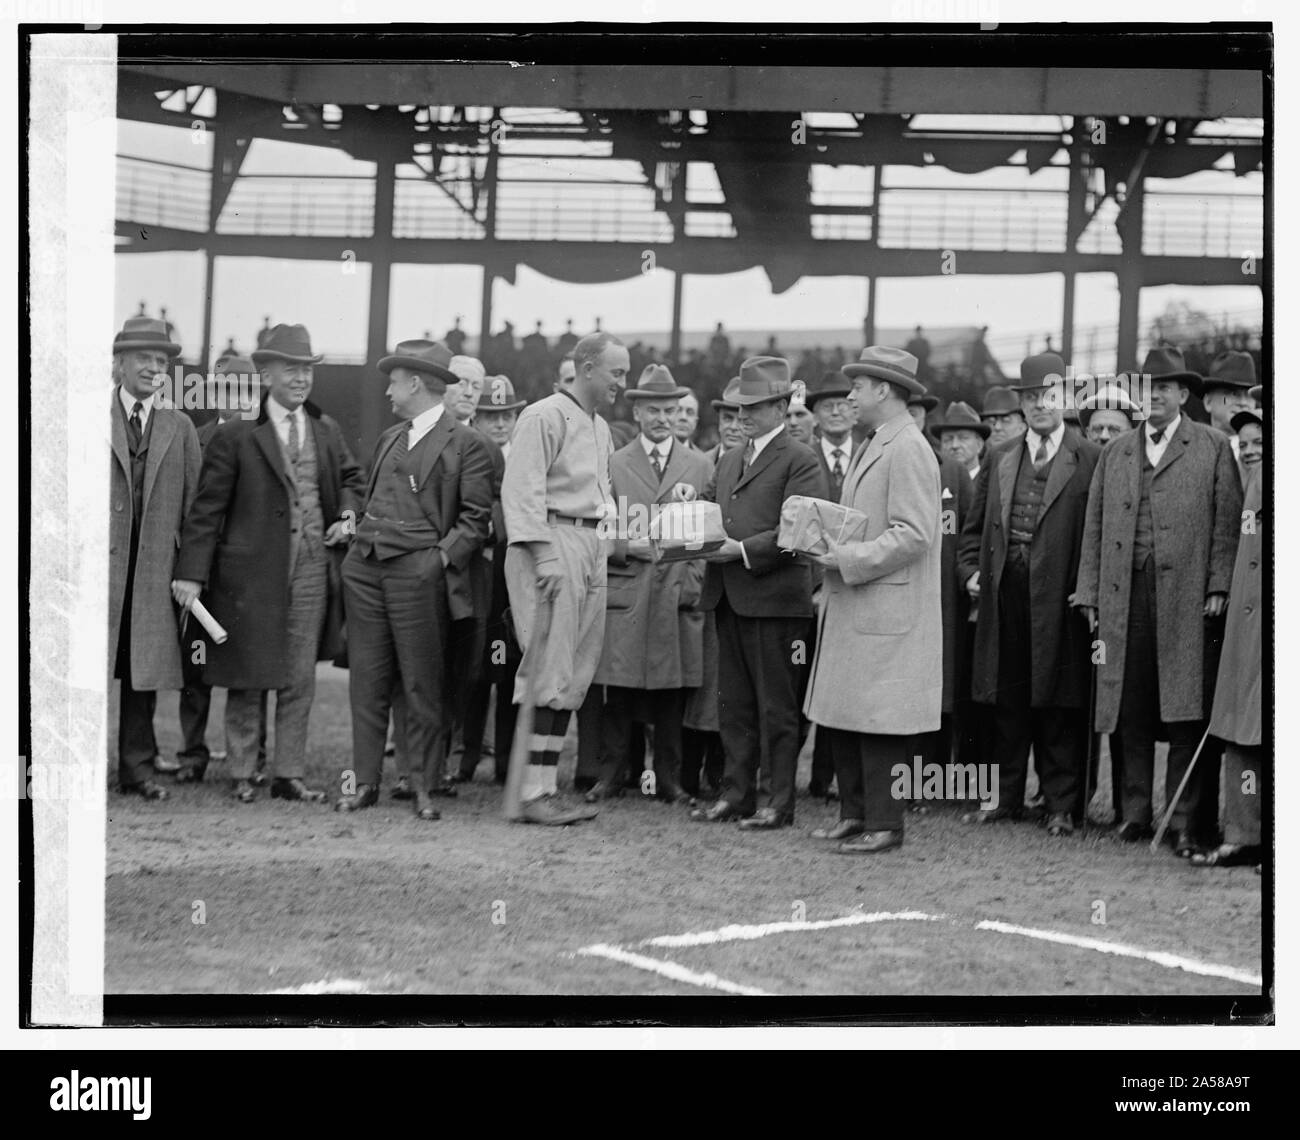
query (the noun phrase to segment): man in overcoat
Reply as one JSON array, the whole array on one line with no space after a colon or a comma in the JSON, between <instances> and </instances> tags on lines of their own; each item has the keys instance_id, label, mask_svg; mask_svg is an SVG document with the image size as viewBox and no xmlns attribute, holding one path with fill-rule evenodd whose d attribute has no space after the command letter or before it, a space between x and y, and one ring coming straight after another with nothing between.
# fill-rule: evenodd
<instances>
[{"instance_id":1,"label":"man in overcoat","mask_svg":"<svg viewBox=\"0 0 1300 1140\"><path fill-rule=\"evenodd\" d=\"M127 320L113 343L110 437L111 441L108 664L112 675L120 680L118 746L119 790L153 800L167 799L167 791L152 778L156 748L153 725L157 690L183 687L181 650L170 586L182 523L197 488L201 453L193 424L182 411L157 406L157 389L181 347L170 340L163 321L139 317Z\"/></svg>"},{"instance_id":2,"label":"man in overcoat","mask_svg":"<svg viewBox=\"0 0 1300 1140\"><path fill-rule=\"evenodd\" d=\"M1164 345L1149 352L1141 371L1149 386L1150 413L1141 428L1117 437L1102 451L1090 489L1075 600L1095 630L1097 669L1096 732L1121 731L1124 749L1124 821L1116 834L1124 841L1140 841L1150 835L1155 741L1161 737L1170 741L1165 794L1171 800L1204 733L1208 716L1206 656L1210 643L1206 626L1226 610L1238 536L1242 493L1228 438L1210 427L1193 422L1182 410L1191 392L1200 388L1200 376L1187 370L1180 350ZM1199 846L1192 824L1202 792L1197 766L1170 822L1175 851L1188 858Z\"/></svg>"},{"instance_id":3,"label":"man in overcoat","mask_svg":"<svg viewBox=\"0 0 1300 1140\"><path fill-rule=\"evenodd\" d=\"M359 506L363 478L336 422L309 402L316 356L304 325L276 325L251 357L260 370L264 398L256 421L237 417L216 429L205 451L198 493L186 521L173 586L174 597L185 608L202 593L205 606L228 633L227 642L207 646L206 682L228 688L225 724L233 794L241 802L251 802L263 693L276 691L272 797L321 803L326 795L304 784L309 713L314 699L316 661L335 658L341 650L342 599L337 565L330 547L344 545Z\"/></svg>"},{"instance_id":4,"label":"man in overcoat","mask_svg":"<svg viewBox=\"0 0 1300 1140\"><path fill-rule=\"evenodd\" d=\"M1043 353L1022 360L1018 395L1029 430L993 448L976 482L974 500L961 538L959 575L969 592L981 601L975 635L972 699L992 707L992 754L998 765L999 803L970 817L979 823L1021 817L1031 746L1052 835L1070 834L1083 810L1082 795L1088 726L1090 640L1086 623L1070 604L1076 580L1089 489L1100 449L1066 429L1063 418L1065 364L1056 353Z\"/></svg>"},{"instance_id":5,"label":"man in overcoat","mask_svg":"<svg viewBox=\"0 0 1300 1140\"><path fill-rule=\"evenodd\" d=\"M699 559L653 563L646 534L620 535L612 541L608 561L604 645L593 683L604 686L604 763L600 780L586 795L589 802L619 794L629 771L637 779L642 765L641 733L631 733L632 724L650 724L654 731L655 795L666 802L688 803L691 797L681 787L682 749L681 736L686 694L702 683L702 638L704 614L697 608L706 565ZM637 437L614 454L610 461L611 489L622 514L647 521L665 504L700 497L707 487L713 468L704 455L675 440L671 431L678 403L690 390L678 386L666 366L651 364L643 372L636 387L625 392L639 430Z\"/></svg>"},{"instance_id":6,"label":"man in overcoat","mask_svg":"<svg viewBox=\"0 0 1300 1140\"><path fill-rule=\"evenodd\" d=\"M840 503L866 513L868 525L864 540L840 545L831 541L829 553L817 559L825 567L824 593L805 715L829 736L841 793L840 852L876 854L902 845L904 800L894 794L898 769L911 770L916 736L939 729L942 700L941 525L940 474L931 449L907 410L908 397L925 391L917 378L918 362L909 352L871 345L843 371L852 379L858 422L874 433L855 457L846 476ZM861 787L861 799L854 803L850 788ZM862 774L855 780L844 774L855 766Z\"/></svg>"}]
</instances>

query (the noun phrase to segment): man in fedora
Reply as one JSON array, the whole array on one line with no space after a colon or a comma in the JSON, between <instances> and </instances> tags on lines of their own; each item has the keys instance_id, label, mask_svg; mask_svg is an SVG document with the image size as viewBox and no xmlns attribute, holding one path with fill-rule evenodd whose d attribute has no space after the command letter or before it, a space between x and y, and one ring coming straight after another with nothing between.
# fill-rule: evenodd
<instances>
[{"instance_id":1,"label":"man in fedora","mask_svg":"<svg viewBox=\"0 0 1300 1140\"><path fill-rule=\"evenodd\" d=\"M609 548L604 644L594 683L605 687L603 718L604 762L599 782L587 794L588 803L619 794L630 771L634 781L640 778L644 750L633 724L653 726L654 784L656 797L665 802L688 803L691 797L681 788L681 731L686 695L702 683L702 612L697 608L706 567L701 559L653 563L646 534L618 535ZM665 504L701 497L713 473L707 458L674 440L672 426L679 400L690 391L676 384L668 367L653 363L645 368L636 387L625 392L639 431L634 441L615 452L610 462L611 490L627 516L649 518Z\"/></svg>"},{"instance_id":2,"label":"man in fedora","mask_svg":"<svg viewBox=\"0 0 1300 1140\"><path fill-rule=\"evenodd\" d=\"M972 483L978 475L985 446L992 432L991 426L981 420L972 407L961 401L953 401L944 416L932 426L932 430L939 442L941 453L959 461Z\"/></svg>"},{"instance_id":3,"label":"man in fedora","mask_svg":"<svg viewBox=\"0 0 1300 1140\"><path fill-rule=\"evenodd\" d=\"M182 411L159 406L157 395L170 363L181 353L181 346L171 341L163 321L138 316L127 320L114 338L112 362L110 517L109 618L108 664L119 682L118 769L120 790L151 800L166 800L168 792L154 780L156 690L183 688L182 656L170 586L181 527L199 482L200 450L194 425Z\"/></svg>"},{"instance_id":4,"label":"man in fedora","mask_svg":"<svg viewBox=\"0 0 1300 1140\"><path fill-rule=\"evenodd\" d=\"M1182 411L1191 393L1200 389L1201 377L1187 370L1180 350L1162 345L1149 353L1140 372L1149 384L1149 416L1141 428L1115 438L1100 455L1090 489L1075 600L1085 611L1098 648L1095 731L1122 734L1124 755L1124 821L1116 834L1124 841L1139 841L1150 835L1155 740L1166 737L1170 743L1165 787L1171 802L1204 733L1213 676L1206 676L1207 627L1226 610L1238 535L1242 493L1227 436L1192 420ZM1199 847L1193 824L1203 791L1199 763L1170 821L1176 853L1187 858Z\"/></svg>"},{"instance_id":5,"label":"man in fedora","mask_svg":"<svg viewBox=\"0 0 1300 1140\"><path fill-rule=\"evenodd\" d=\"M485 441L444 406L444 393L459 382L449 366L453 355L442 343L419 339L399 343L377 366L388 377L387 396L400 423L384 432L377 442L361 514L341 573L346 595L355 788L346 786L336 810L352 813L377 802L392 694L399 683L404 700L404 742L418 819L438 820L431 796L440 777L450 720L448 662L452 623L474 617L470 567L486 538L492 509L492 466Z\"/></svg>"},{"instance_id":6,"label":"man in fedora","mask_svg":"<svg viewBox=\"0 0 1300 1140\"><path fill-rule=\"evenodd\" d=\"M341 650L342 595L331 548L345 544L364 481L336 423L309 402L316 356L305 326L278 324L252 354L265 396L257 420L235 418L215 430L207 446L198 494L186 522L173 588L177 601L186 608L203 592L209 612L227 629L228 641L207 646L205 681L228 689L225 727L234 796L241 802L251 802L264 693L276 691L272 798L320 802L326 795L304 784L309 713L314 699L316 661L335 657Z\"/></svg>"},{"instance_id":7,"label":"man in fedora","mask_svg":"<svg viewBox=\"0 0 1300 1140\"><path fill-rule=\"evenodd\" d=\"M928 393L928 388L925 395L910 395L907 404L908 412L942 463L948 458L941 453L937 440L929 431L928 417L940 404L939 398ZM965 475L965 470L957 464L958 469Z\"/></svg>"},{"instance_id":8,"label":"man in fedora","mask_svg":"<svg viewBox=\"0 0 1300 1140\"><path fill-rule=\"evenodd\" d=\"M705 496L720 505L728 537L722 548L711 554L701 608L715 613L719 643L719 718L725 761L721 798L691 814L694 819L713 823L739 818L747 829L775 829L794 823L795 773L800 743L799 698L805 678L799 649L807 650L808 622L813 615L811 565L777 548L781 506L792 494L824 498L829 493L814 452L791 438L784 423L792 388L789 363L780 357L748 357L722 399L736 405L746 444L722 455ZM760 766L770 779L771 805L757 810L757 772Z\"/></svg>"},{"instance_id":9,"label":"man in fedora","mask_svg":"<svg viewBox=\"0 0 1300 1140\"><path fill-rule=\"evenodd\" d=\"M979 419L991 428L988 444L990 449L1012 439L1022 437L1027 430L1027 419L1012 388L1000 385L995 385L986 390Z\"/></svg>"},{"instance_id":10,"label":"man in fedora","mask_svg":"<svg viewBox=\"0 0 1300 1140\"><path fill-rule=\"evenodd\" d=\"M992 448L976 482L974 500L961 536L959 575L970 593L981 601L975 635L972 699L991 707L993 755L998 763L999 804L968 817L978 823L1021 818L1031 749L1052 835L1070 835L1086 807L1082 801L1090 675L1090 632L1070 603L1077 575L1089 489L1100 449L1066 430L1063 417L1065 364L1056 353L1041 353L1021 361L1021 384L1014 386L1029 430Z\"/></svg>"},{"instance_id":11,"label":"man in fedora","mask_svg":"<svg viewBox=\"0 0 1300 1140\"><path fill-rule=\"evenodd\" d=\"M491 568L490 600L487 607L481 672L469 695L463 726L463 747L455 780L459 783L471 781L482 755L487 712L494 685L497 693L493 735L494 773L497 783L505 784L515 722L512 698L521 652L507 617L508 601L504 568L508 541L501 501L501 483L519 413L525 405L506 375L488 377L479 395L473 426L495 447L502 460L498 471L494 462L492 522L481 556Z\"/></svg>"},{"instance_id":12,"label":"man in fedora","mask_svg":"<svg viewBox=\"0 0 1300 1140\"><path fill-rule=\"evenodd\" d=\"M838 503L845 475L855 447L852 432L855 422L854 405L850 399L851 381L842 371L826 372L815 387L809 390L805 401L817 420L814 448L828 485L830 499Z\"/></svg>"},{"instance_id":13,"label":"man in fedora","mask_svg":"<svg viewBox=\"0 0 1300 1140\"><path fill-rule=\"evenodd\" d=\"M867 532L862 541L829 545L829 552L815 559L826 569L816 648L804 712L829 738L840 788L841 822L818 837L841 841L841 853L877 854L902 845L904 802L895 794L896 768L912 766L917 735L939 730L942 702L941 507L939 471L931 450L907 409L908 398L926 393L917 378L918 362L912 354L897 348L871 346L843 370L852 381L858 421L872 433L849 467L840 502L867 515Z\"/></svg>"},{"instance_id":14,"label":"man in fedora","mask_svg":"<svg viewBox=\"0 0 1300 1140\"><path fill-rule=\"evenodd\" d=\"M1257 382L1253 357L1245 352L1228 350L1217 355L1211 363L1208 374L1202 382L1201 397L1212 427L1234 440L1233 449L1234 455L1238 452L1235 443L1236 433L1231 425L1232 418L1239 412L1251 409L1253 402L1249 394L1250 390Z\"/></svg>"},{"instance_id":15,"label":"man in fedora","mask_svg":"<svg viewBox=\"0 0 1300 1140\"><path fill-rule=\"evenodd\" d=\"M549 801L557 795L556 767L572 713L582 707L596 671L604 638L606 595L606 541L600 524L616 512L608 478L612 445L609 427L597 409L612 406L625 384L630 365L627 347L609 333L599 332L583 338L573 347L575 375L572 384L525 408L519 416L502 487L502 504L509 541L505 569L511 612L520 645L525 647L513 698L517 704L532 690L533 732L521 788L522 822L559 826L590 819L596 812L590 808L567 809Z\"/></svg>"},{"instance_id":16,"label":"man in fedora","mask_svg":"<svg viewBox=\"0 0 1300 1140\"><path fill-rule=\"evenodd\" d=\"M728 451L744 446L746 438L740 423L740 406L725 398L711 399L711 406L717 414L717 419L719 442L705 454L715 468L723 455ZM729 383L735 383L735 378Z\"/></svg>"}]
</instances>

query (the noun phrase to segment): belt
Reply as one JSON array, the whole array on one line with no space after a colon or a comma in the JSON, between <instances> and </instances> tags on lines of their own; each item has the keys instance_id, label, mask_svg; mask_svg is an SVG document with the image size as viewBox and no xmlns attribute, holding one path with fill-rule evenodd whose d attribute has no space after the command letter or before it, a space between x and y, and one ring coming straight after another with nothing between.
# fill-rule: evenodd
<instances>
[{"instance_id":1,"label":"belt","mask_svg":"<svg viewBox=\"0 0 1300 1140\"><path fill-rule=\"evenodd\" d=\"M547 512L547 523L553 525L563 525L594 529L599 526L600 520L595 518L577 517L564 515L551 511Z\"/></svg>"}]
</instances>

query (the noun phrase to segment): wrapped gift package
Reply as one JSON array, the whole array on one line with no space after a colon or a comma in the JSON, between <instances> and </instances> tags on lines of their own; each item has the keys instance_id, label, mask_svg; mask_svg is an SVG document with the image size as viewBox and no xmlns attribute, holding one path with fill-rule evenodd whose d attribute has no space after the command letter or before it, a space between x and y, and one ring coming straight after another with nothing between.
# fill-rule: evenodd
<instances>
[{"instance_id":1,"label":"wrapped gift package","mask_svg":"<svg viewBox=\"0 0 1300 1140\"><path fill-rule=\"evenodd\" d=\"M655 562L684 560L700 557L721 547L727 536L723 524L721 509L716 503L697 501L665 503L659 513L650 523L649 534L652 556Z\"/></svg>"},{"instance_id":2,"label":"wrapped gift package","mask_svg":"<svg viewBox=\"0 0 1300 1140\"><path fill-rule=\"evenodd\" d=\"M866 539L868 520L865 514L853 508L826 500L807 496L791 496L783 502L776 544L781 548L807 554L820 555L828 553L827 537L838 543L860 542Z\"/></svg>"}]
</instances>

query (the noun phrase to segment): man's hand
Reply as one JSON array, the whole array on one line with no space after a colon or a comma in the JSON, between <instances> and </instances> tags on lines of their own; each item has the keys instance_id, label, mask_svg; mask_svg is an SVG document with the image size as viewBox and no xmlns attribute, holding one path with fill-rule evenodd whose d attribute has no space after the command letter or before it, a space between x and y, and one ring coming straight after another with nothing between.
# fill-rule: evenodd
<instances>
[{"instance_id":1,"label":"man's hand","mask_svg":"<svg viewBox=\"0 0 1300 1140\"><path fill-rule=\"evenodd\" d=\"M1222 615L1226 609L1228 598L1226 594L1220 593L1212 593L1207 596L1204 608L1204 616L1208 618L1216 618Z\"/></svg>"},{"instance_id":2,"label":"man's hand","mask_svg":"<svg viewBox=\"0 0 1300 1140\"><path fill-rule=\"evenodd\" d=\"M189 580L173 580L170 585L174 599L181 606L183 611L188 612L193 602L197 600L202 590L202 584L198 582Z\"/></svg>"},{"instance_id":3,"label":"man's hand","mask_svg":"<svg viewBox=\"0 0 1300 1140\"><path fill-rule=\"evenodd\" d=\"M550 601L558 597L563 581L563 572L561 564L557 559L536 565L536 584L541 601Z\"/></svg>"},{"instance_id":4,"label":"man's hand","mask_svg":"<svg viewBox=\"0 0 1300 1140\"><path fill-rule=\"evenodd\" d=\"M966 582L966 589L971 598L978 599L980 595L980 572L976 571Z\"/></svg>"},{"instance_id":5,"label":"man's hand","mask_svg":"<svg viewBox=\"0 0 1300 1140\"><path fill-rule=\"evenodd\" d=\"M828 548L826 554L813 554L807 555L812 561L826 568L839 570L839 555L841 547L832 539L826 536L826 543Z\"/></svg>"},{"instance_id":6,"label":"man's hand","mask_svg":"<svg viewBox=\"0 0 1300 1140\"><path fill-rule=\"evenodd\" d=\"M722 546L717 550L705 556L711 561L722 562L728 562L742 560L742 546L738 540L728 537L724 541Z\"/></svg>"},{"instance_id":7,"label":"man's hand","mask_svg":"<svg viewBox=\"0 0 1300 1140\"><path fill-rule=\"evenodd\" d=\"M323 543L327 546L335 546L349 542L350 532L342 521L331 524L325 534Z\"/></svg>"},{"instance_id":8,"label":"man's hand","mask_svg":"<svg viewBox=\"0 0 1300 1140\"><path fill-rule=\"evenodd\" d=\"M1096 607L1086 605L1081 607L1083 613L1087 620L1090 633L1095 633L1098 627L1098 611Z\"/></svg>"}]
</instances>

